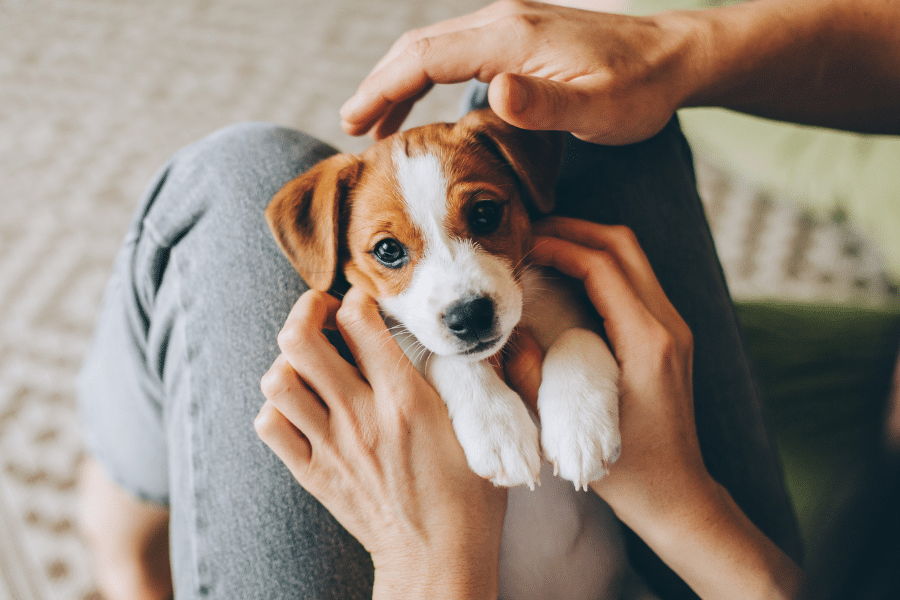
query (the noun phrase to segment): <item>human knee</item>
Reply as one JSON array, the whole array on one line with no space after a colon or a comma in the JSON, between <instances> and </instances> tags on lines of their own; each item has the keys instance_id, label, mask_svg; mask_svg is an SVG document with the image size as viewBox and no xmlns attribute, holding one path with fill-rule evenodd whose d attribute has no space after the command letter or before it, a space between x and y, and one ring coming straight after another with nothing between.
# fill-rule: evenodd
<instances>
[{"instance_id":1,"label":"human knee","mask_svg":"<svg viewBox=\"0 0 900 600\"><path fill-rule=\"evenodd\" d=\"M315 163L337 151L323 142L301 131L265 122L246 122L228 126L214 132L188 147L179 154L179 158L195 161L199 160L208 168L217 166L226 170L232 170L235 165L253 165L255 169L268 170L277 169L282 164Z\"/></svg>"}]
</instances>

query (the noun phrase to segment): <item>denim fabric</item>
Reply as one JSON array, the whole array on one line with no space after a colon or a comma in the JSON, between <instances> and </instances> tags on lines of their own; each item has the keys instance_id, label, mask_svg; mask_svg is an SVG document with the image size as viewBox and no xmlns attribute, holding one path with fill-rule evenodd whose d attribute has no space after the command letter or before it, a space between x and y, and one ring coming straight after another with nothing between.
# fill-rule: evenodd
<instances>
[{"instance_id":1,"label":"denim fabric","mask_svg":"<svg viewBox=\"0 0 900 600\"><path fill-rule=\"evenodd\" d=\"M178 153L159 175L138 210L108 287L95 340L79 381L89 449L117 481L140 496L170 504L172 564L178 598L370 598L373 571L367 554L291 476L282 463L257 437L252 423L264 400L258 383L278 353L276 336L305 285L277 247L262 213L275 192L287 181L335 151L298 132L264 124L248 124L225 129Z\"/></svg>"},{"instance_id":2,"label":"denim fabric","mask_svg":"<svg viewBox=\"0 0 900 600\"><path fill-rule=\"evenodd\" d=\"M278 354L276 336L296 298L306 287L272 239L262 211L282 185L335 150L298 132L266 124L246 124L225 129L179 152L159 174L142 202L116 262L93 343L80 378L79 392L89 450L116 481L139 496L170 505L173 572L177 598L370 598L373 572L369 556L291 476L281 462L257 438L252 423L264 400L258 382ZM629 147L601 147L569 138L558 193L558 213L633 227L669 297L695 334L695 404L701 444L708 467L756 523L794 556L799 556L799 537L741 342L740 334L695 186L690 152L674 120L656 138ZM665 597L692 597L683 584L636 539L631 539L632 558L650 582Z\"/></svg>"}]
</instances>

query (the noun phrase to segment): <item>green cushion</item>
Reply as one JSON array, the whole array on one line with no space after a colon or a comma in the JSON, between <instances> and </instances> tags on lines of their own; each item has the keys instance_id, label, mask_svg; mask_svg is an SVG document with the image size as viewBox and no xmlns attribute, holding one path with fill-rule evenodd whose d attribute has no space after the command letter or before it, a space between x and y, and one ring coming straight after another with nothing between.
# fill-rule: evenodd
<instances>
[{"instance_id":1,"label":"green cushion","mask_svg":"<svg viewBox=\"0 0 900 600\"><path fill-rule=\"evenodd\" d=\"M738 317L744 329L746 343L784 465L786 478L807 542L814 547L822 528L842 499L848 479L855 469L862 449L876 441L881 434L882 413L900 343L900 311L838 306L816 306L792 304L744 303L737 306Z\"/></svg>"}]
</instances>

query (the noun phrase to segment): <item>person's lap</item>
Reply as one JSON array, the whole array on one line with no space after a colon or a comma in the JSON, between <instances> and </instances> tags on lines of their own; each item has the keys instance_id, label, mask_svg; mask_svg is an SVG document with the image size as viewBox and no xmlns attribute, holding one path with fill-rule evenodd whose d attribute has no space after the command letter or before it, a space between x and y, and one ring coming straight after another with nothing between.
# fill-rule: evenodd
<instances>
[{"instance_id":1,"label":"person's lap","mask_svg":"<svg viewBox=\"0 0 900 600\"><path fill-rule=\"evenodd\" d=\"M334 150L296 131L256 123L223 130L177 154L161 174L142 203L118 261L92 352L83 371L81 392L89 449L120 484L137 495L170 504L173 571L178 597L273 597L282 596L359 598L371 595L372 565L365 552L295 480L255 434L252 421L264 401L258 383L277 355L276 335L304 285L275 244L262 213L277 188ZM767 534L797 557L798 535L761 414L730 303L694 183L690 154L676 123L671 123L658 137L634 146L607 149L570 139L558 191L558 213L608 223L624 223L634 229L666 291L695 334L695 401L699 434L709 469ZM658 583L673 577L635 542L637 561L653 563L647 575Z\"/></svg>"}]
</instances>

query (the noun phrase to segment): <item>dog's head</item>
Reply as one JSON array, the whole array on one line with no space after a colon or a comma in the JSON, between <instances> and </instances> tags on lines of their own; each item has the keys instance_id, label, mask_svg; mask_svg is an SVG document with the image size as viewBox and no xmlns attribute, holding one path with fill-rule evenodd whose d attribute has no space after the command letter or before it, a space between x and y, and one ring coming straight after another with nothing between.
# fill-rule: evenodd
<instances>
[{"instance_id":1,"label":"dog's head","mask_svg":"<svg viewBox=\"0 0 900 600\"><path fill-rule=\"evenodd\" d=\"M280 190L265 213L279 244L310 287L327 292L334 282L337 271L342 269L350 285L359 286L377 299L383 311L404 325L424 346L434 353L480 359L500 350L521 317L523 296L519 278L530 242L530 212L545 213L552 209L554 188L562 156L562 136L555 132L531 132L511 127L488 110L472 112L455 124L434 124L398 133L376 144L359 156L340 154L324 160Z\"/></svg>"}]
</instances>

